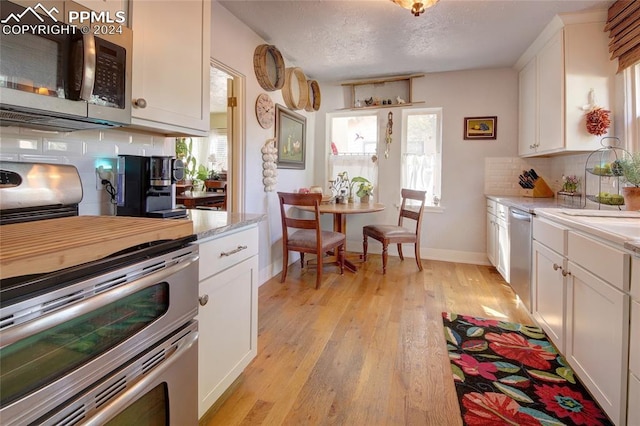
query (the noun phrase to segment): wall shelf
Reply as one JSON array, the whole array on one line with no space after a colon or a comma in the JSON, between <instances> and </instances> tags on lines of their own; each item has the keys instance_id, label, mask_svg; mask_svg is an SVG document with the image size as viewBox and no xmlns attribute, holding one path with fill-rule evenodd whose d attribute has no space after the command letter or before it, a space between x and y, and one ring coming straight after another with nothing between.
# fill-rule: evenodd
<instances>
[{"instance_id":1,"label":"wall shelf","mask_svg":"<svg viewBox=\"0 0 640 426\"><path fill-rule=\"evenodd\" d=\"M424 73L408 75L376 78L372 79L347 81L342 83L342 86L346 86L351 88L351 96L350 105L344 109L358 110L365 109L372 109L396 107L400 105L409 106L420 103L424 103L424 101L414 101L412 95L413 89L412 85L415 78L423 77ZM381 102L376 105L366 105L364 101L368 99L378 100ZM406 102L401 104L396 101L398 97ZM390 101L390 104L382 104L382 101ZM357 106L358 102L362 106Z\"/></svg>"}]
</instances>

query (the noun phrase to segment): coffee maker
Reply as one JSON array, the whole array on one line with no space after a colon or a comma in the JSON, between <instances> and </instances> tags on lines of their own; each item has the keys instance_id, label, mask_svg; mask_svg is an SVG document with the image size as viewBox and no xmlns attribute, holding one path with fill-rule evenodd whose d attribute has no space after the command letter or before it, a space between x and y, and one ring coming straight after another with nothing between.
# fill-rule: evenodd
<instances>
[{"instance_id":1,"label":"coffee maker","mask_svg":"<svg viewBox=\"0 0 640 426\"><path fill-rule=\"evenodd\" d=\"M130 155L119 155L118 160L118 186L116 215L121 216L152 217L168 218L183 217L187 216L186 209L174 209L175 182L183 178L184 168L182 161L166 156L153 156L149 157Z\"/></svg>"}]
</instances>

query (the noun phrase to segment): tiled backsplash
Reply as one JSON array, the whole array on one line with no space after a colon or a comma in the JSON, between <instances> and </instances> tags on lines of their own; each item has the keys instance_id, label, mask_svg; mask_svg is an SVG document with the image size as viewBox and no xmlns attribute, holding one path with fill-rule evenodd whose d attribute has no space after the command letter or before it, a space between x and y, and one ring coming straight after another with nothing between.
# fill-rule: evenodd
<instances>
[{"instance_id":1,"label":"tiled backsplash","mask_svg":"<svg viewBox=\"0 0 640 426\"><path fill-rule=\"evenodd\" d=\"M576 175L583 184L586 160L589 154L576 154L545 158L496 157L485 158L485 194L490 195L521 196L525 192L519 185L518 176L525 170L534 169L545 181L554 192L562 190L562 175ZM581 184L578 192L584 192Z\"/></svg>"},{"instance_id":2,"label":"tiled backsplash","mask_svg":"<svg viewBox=\"0 0 640 426\"><path fill-rule=\"evenodd\" d=\"M110 164L115 171L117 156L122 154L150 156L155 155L174 155L174 138L133 132L129 130L89 130L65 133L59 132L45 132L27 129L4 128L0 129L0 161L15 161L72 164L78 169L83 187L83 198L78 210L81 215L105 215L114 214L114 208L106 191L98 188L96 168L101 165Z\"/></svg>"}]
</instances>

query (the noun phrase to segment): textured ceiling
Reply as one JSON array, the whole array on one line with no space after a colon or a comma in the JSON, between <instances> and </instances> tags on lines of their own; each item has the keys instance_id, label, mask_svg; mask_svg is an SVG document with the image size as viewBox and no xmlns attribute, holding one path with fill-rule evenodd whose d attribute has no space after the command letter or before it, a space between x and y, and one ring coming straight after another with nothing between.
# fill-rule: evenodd
<instances>
[{"instance_id":1,"label":"textured ceiling","mask_svg":"<svg viewBox=\"0 0 640 426\"><path fill-rule=\"evenodd\" d=\"M613 1L548 0L443 0L418 17L388 0L281 0L277 1L259 0L221 0L221 4L268 43L278 47L284 57L286 65L294 64L302 68L307 77L322 81L338 81L383 76L512 66L555 14L595 9L606 9Z\"/></svg>"}]
</instances>

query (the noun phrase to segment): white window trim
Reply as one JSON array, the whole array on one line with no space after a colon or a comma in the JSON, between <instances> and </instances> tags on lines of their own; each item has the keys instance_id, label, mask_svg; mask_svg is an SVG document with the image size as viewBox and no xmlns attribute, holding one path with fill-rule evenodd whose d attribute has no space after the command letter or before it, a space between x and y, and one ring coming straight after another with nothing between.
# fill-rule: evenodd
<instances>
[{"instance_id":1,"label":"white window trim","mask_svg":"<svg viewBox=\"0 0 640 426\"><path fill-rule=\"evenodd\" d=\"M440 176L438 176L440 189L440 194L438 194L440 201L438 206L433 205L433 200L426 200L425 205L425 212L434 213L440 213L444 212L445 208L442 203L442 166L443 162L442 155L442 138L443 116L443 108L439 107L435 108L406 108L402 109L401 153L404 158L406 152L407 142L407 132L405 131L407 127L408 118L410 115L433 114L437 115L438 119L437 120L438 126L436 132L438 135L436 150L436 152L440 154ZM402 173L401 182L405 181L405 170L403 164L401 172Z\"/></svg>"},{"instance_id":2,"label":"white window trim","mask_svg":"<svg viewBox=\"0 0 640 426\"><path fill-rule=\"evenodd\" d=\"M640 63L633 66L626 68L623 73L624 79L624 118L623 129L624 139L623 143L626 145L626 149L632 152L640 152Z\"/></svg>"}]
</instances>

